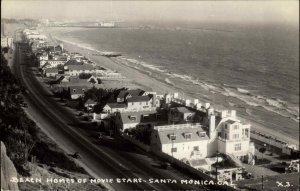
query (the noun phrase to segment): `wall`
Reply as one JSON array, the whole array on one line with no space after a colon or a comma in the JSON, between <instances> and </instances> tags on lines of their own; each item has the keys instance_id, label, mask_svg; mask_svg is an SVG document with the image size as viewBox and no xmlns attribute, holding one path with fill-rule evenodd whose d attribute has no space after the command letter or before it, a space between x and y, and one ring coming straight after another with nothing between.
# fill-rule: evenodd
<instances>
[{"instance_id":1,"label":"wall","mask_svg":"<svg viewBox=\"0 0 300 191\"><path fill-rule=\"evenodd\" d=\"M282 149L287 143L284 142L276 139L275 138L268 135L263 134L255 131L251 131L251 139L255 139L265 143L276 147Z\"/></svg>"},{"instance_id":2,"label":"wall","mask_svg":"<svg viewBox=\"0 0 300 191\"><path fill-rule=\"evenodd\" d=\"M128 109L133 110L142 110L146 108L150 108L152 105L152 98L150 101L146 102L129 102L128 105Z\"/></svg>"},{"instance_id":3,"label":"wall","mask_svg":"<svg viewBox=\"0 0 300 191\"><path fill-rule=\"evenodd\" d=\"M218 142L219 151L223 153L229 154L233 154L235 156L244 156L248 154L249 150L249 140L231 141L226 141L219 139ZM241 150L237 151L235 151L235 145L241 143ZM223 149L225 150L220 150Z\"/></svg>"},{"instance_id":4,"label":"wall","mask_svg":"<svg viewBox=\"0 0 300 191\"><path fill-rule=\"evenodd\" d=\"M151 151L150 150L150 146L148 145L146 145L138 141L124 133L123 135L124 139L128 140L129 141L143 150L147 152Z\"/></svg>"},{"instance_id":5,"label":"wall","mask_svg":"<svg viewBox=\"0 0 300 191\"><path fill-rule=\"evenodd\" d=\"M195 155L193 155L194 147L197 146L199 147L199 154L201 154L197 156L200 158L205 158L207 155L207 140L203 141L197 141L181 143L167 144L163 144L162 147L162 152L163 152L171 156L172 156L171 148L177 148L177 152L173 152L173 157L178 159L180 160L184 158L190 159L192 156L195 157Z\"/></svg>"}]
</instances>

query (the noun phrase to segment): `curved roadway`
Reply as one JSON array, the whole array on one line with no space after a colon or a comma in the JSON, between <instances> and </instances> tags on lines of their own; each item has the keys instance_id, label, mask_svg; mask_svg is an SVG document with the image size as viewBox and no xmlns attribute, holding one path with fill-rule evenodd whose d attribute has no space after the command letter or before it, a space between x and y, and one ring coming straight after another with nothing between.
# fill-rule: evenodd
<instances>
[{"instance_id":1,"label":"curved roadway","mask_svg":"<svg viewBox=\"0 0 300 191\"><path fill-rule=\"evenodd\" d=\"M136 148L131 144L120 139L113 140L106 140L99 142L92 138L90 130L85 129L84 124L79 120L69 111L51 98L53 96L37 81L29 66L22 64L22 54L20 50L20 46L16 43L15 54L15 62L14 66L15 74L19 76L28 90L28 94L25 96L28 106L27 112L49 136L53 139L65 150L71 153L78 151L82 157L77 161L95 178L102 178L113 179L113 183L105 183L104 185L110 190L188 190L205 190L193 185L186 185L173 183L165 184L161 183L153 184L149 183L149 178L160 179L191 179L174 169L169 170L165 170L158 168L156 159L150 156L146 153ZM145 181L138 183L116 183L116 178L122 178L129 179L140 178Z\"/></svg>"}]
</instances>

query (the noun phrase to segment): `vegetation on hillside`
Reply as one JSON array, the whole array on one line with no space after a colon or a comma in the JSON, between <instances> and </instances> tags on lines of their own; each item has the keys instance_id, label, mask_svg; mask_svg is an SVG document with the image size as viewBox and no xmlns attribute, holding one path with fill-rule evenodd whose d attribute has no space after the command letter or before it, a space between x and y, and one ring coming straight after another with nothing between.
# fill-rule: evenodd
<instances>
[{"instance_id":1,"label":"vegetation on hillside","mask_svg":"<svg viewBox=\"0 0 300 191\"><path fill-rule=\"evenodd\" d=\"M74 162L69 159L67 155L52 148L53 146L45 142L44 138L39 138L42 134L40 130L32 120L27 116L22 107L24 101L23 96L26 92L20 81L11 73L10 69L7 65L7 61L1 52L0 77L0 140L6 145L8 157L12 160L18 172L19 173L24 176L30 176L29 171L26 167L26 165L31 156L35 156L38 162L49 166L53 166L72 171L81 172L85 172L82 168L78 167Z\"/></svg>"}]
</instances>

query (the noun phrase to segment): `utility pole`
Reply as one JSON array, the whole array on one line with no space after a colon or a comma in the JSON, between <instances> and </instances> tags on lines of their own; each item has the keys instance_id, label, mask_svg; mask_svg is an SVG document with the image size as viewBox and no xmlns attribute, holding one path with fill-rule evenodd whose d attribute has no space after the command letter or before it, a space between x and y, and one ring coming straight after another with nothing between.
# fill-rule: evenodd
<instances>
[{"instance_id":1,"label":"utility pole","mask_svg":"<svg viewBox=\"0 0 300 191\"><path fill-rule=\"evenodd\" d=\"M262 190L264 190L264 181L263 177L264 179L263 175L261 180L262 182Z\"/></svg>"},{"instance_id":2,"label":"utility pole","mask_svg":"<svg viewBox=\"0 0 300 191\"><path fill-rule=\"evenodd\" d=\"M217 155L216 153L217 157L217 161L216 168L216 182L218 182L218 167L219 163L218 159L219 153L217 151Z\"/></svg>"},{"instance_id":3,"label":"utility pole","mask_svg":"<svg viewBox=\"0 0 300 191\"><path fill-rule=\"evenodd\" d=\"M172 143L172 150L171 148L172 154L172 161L173 159L173 151L174 153L173 146L173 139L171 139Z\"/></svg>"}]
</instances>

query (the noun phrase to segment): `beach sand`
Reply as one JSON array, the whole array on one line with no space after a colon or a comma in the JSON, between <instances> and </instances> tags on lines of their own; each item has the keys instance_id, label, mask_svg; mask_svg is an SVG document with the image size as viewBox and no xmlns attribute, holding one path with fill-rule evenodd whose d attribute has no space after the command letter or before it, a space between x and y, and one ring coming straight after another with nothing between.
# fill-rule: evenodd
<instances>
[{"instance_id":1,"label":"beach sand","mask_svg":"<svg viewBox=\"0 0 300 191\"><path fill-rule=\"evenodd\" d=\"M57 38L63 41L64 48L70 52L78 52L94 62L98 65L109 69L117 71L129 79L134 85L130 87L138 87L143 89L146 91L154 91L161 94L178 92L183 98L192 100L197 99L203 103L208 102L209 98L212 100L211 104L214 108L223 109L232 109L231 105L224 105L228 100L226 99L233 99L235 98L214 96L214 93L197 95L190 92L185 92L179 87L190 86L190 89L194 87L193 85L189 83L183 83L180 81L172 78L172 83L168 83L166 79L167 73L165 76L157 77L158 73L152 72L152 74L136 69L135 66L122 63L119 59L93 55L94 54L98 54L100 53L88 48L81 47L75 44L64 41L63 35L56 29L45 30L44 28L43 32L50 36L52 40ZM271 112L267 113L261 108L248 108L244 103L240 101L240 107L233 108L237 110L237 117L243 122L251 124L251 129L255 130L291 144L299 146L299 122L292 121L291 119L281 116ZM251 112L255 114L256 118L249 116L248 112ZM112 84L112 88L116 87L120 87L121 84L116 85ZM109 83L106 82L105 87L109 87ZM72 30L83 30L85 29L69 29ZM235 104L238 100L234 100ZM129 82L125 87L128 87ZM196 85L195 88L199 88Z\"/></svg>"}]
</instances>

